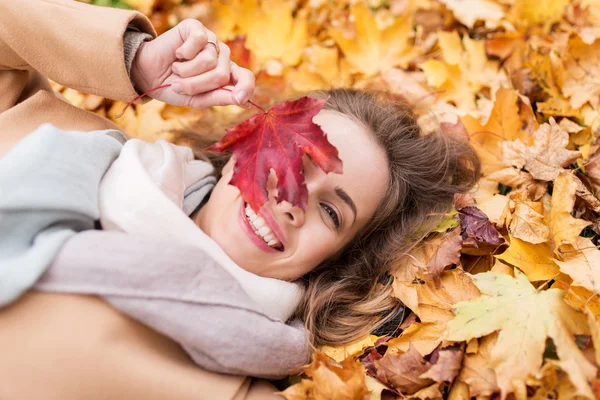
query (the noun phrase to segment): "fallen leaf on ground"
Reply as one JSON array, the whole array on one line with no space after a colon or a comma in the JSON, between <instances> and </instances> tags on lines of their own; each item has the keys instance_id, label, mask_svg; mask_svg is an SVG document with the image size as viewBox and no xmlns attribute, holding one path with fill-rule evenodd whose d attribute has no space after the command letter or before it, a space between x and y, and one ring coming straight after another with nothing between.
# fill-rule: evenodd
<instances>
[{"instance_id":1,"label":"fallen leaf on ground","mask_svg":"<svg viewBox=\"0 0 600 400\"><path fill-rule=\"evenodd\" d=\"M434 381L428 378L420 377L431 368L431 364L423 358L417 350L412 345L407 352L399 355L386 355L380 360L375 361L375 364L384 375L388 382L403 393L412 394L425 387L431 385Z\"/></svg>"},{"instance_id":2,"label":"fallen leaf on ground","mask_svg":"<svg viewBox=\"0 0 600 400\"><path fill-rule=\"evenodd\" d=\"M573 335L587 331L587 321L584 315L576 311L563 302L564 291L557 289L538 291L530 284L525 275L515 269L515 279L507 275L490 272L476 275L472 278L482 294L480 298L456 304L453 308L457 316L448 323L448 340L466 340L487 335L497 330L501 330L496 344L492 352L492 366L495 371L503 399L511 392L524 389L526 377L530 374L536 374L541 368L546 337L550 337L554 340L561 365L577 388L577 394L594 398L588 383L596 374L596 368L583 355L575 343Z\"/></svg>"},{"instance_id":3,"label":"fallen leaf on ground","mask_svg":"<svg viewBox=\"0 0 600 400\"><path fill-rule=\"evenodd\" d=\"M525 154L525 167L531 174L536 179L547 181L551 181L555 179L565 166L571 163L581 156L580 152L566 149L569 139L569 134L561 128L551 117L549 122L541 126L534 134L534 145L528 148Z\"/></svg>"},{"instance_id":4,"label":"fallen leaf on ground","mask_svg":"<svg viewBox=\"0 0 600 400\"><path fill-rule=\"evenodd\" d=\"M364 368L359 362L349 358L341 364L334 361L322 353L317 352L314 357L314 361L306 368L304 372L310 379L302 379L300 383L291 386L284 391L277 394L284 396L287 400L314 399L351 400L363 400L368 393L365 381L365 373Z\"/></svg>"},{"instance_id":5,"label":"fallen leaf on ground","mask_svg":"<svg viewBox=\"0 0 600 400\"><path fill-rule=\"evenodd\" d=\"M559 269L554 262L554 256L552 248L549 244L545 243L534 244L512 237L511 236L509 248L503 253L495 256L496 258L504 261L507 263L515 266L525 273L530 281L543 281L554 278L558 273Z\"/></svg>"},{"instance_id":6,"label":"fallen leaf on ground","mask_svg":"<svg viewBox=\"0 0 600 400\"><path fill-rule=\"evenodd\" d=\"M556 247L564 243L570 243L574 242L582 230L591 223L587 221L573 217L571 214L573 210L575 199L576 186L571 172L562 172L554 181L553 194L552 194L550 214L550 228L552 237Z\"/></svg>"},{"instance_id":7,"label":"fallen leaf on ground","mask_svg":"<svg viewBox=\"0 0 600 400\"><path fill-rule=\"evenodd\" d=\"M390 67L399 66L406 66L408 61L414 57L408 38L412 28L412 20L409 16L403 17L397 17L391 25L383 29L379 28L369 8L362 2L355 2L350 9L350 14L354 22L356 32L353 37L348 37L343 30L333 27L328 29L329 34L339 46L355 72L360 72L368 76L377 74Z\"/></svg>"}]
</instances>

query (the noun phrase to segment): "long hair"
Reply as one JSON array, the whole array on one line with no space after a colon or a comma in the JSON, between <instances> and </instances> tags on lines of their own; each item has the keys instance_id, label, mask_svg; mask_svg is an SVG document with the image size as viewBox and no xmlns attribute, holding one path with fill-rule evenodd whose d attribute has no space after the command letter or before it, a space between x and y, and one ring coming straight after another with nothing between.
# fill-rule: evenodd
<instances>
[{"instance_id":1,"label":"long hair","mask_svg":"<svg viewBox=\"0 0 600 400\"><path fill-rule=\"evenodd\" d=\"M471 189L480 177L480 163L474 151L468 143L441 133L424 135L417 123L417 118L405 98L376 91L345 89L312 92L309 96L328 99L323 108L343 114L365 128L386 153L389 170L387 188L372 218L350 243L301 279L306 284L306 294L294 315L305 323L313 346L326 345L338 346L350 343L385 325L403 308L401 302L393 297L389 276L393 262L415 245L439 222L440 216L450 209L454 195ZM226 163L228 156L204 153L218 169Z\"/></svg>"}]
</instances>

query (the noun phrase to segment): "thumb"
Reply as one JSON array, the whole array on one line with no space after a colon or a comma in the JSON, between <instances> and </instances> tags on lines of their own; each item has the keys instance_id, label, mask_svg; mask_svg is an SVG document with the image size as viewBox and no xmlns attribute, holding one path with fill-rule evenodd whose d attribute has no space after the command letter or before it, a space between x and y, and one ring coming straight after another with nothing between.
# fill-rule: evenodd
<instances>
[{"instance_id":1,"label":"thumb","mask_svg":"<svg viewBox=\"0 0 600 400\"><path fill-rule=\"evenodd\" d=\"M205 108L213 106L219 106L236 105L237 102L232 91L231 93L232 87L224 88L219 88L203 93L192 96L192 98L189 102L189 106L199 109Z\"/></svg>"}]
</instances>

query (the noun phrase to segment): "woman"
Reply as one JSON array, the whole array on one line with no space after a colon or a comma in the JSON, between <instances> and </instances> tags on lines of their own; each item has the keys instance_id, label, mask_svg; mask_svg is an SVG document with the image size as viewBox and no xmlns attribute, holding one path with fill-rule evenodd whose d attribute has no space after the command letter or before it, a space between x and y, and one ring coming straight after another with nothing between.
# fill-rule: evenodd
<instances>
[{"instance_id":1,"label":"woman","mask_svg":"<svg viewBox=\"0 0 600 400\"><path fill-rule=\"evenodd\" d=\"M468 146L436 136L421 138L410 108L367 93L341 90L328 93L331 99L317 119L339 150L345 167L342 176L326 175L306 163L309 206L305 214L287 204L271 205L284 232L287 253L262 253L245 232L232 241L230 235L240 231L237 219L231 217L240 206L239 191L227 184L231 174L231 164L194 220L237 262L255 274L291 280L304 275L308 291L296 315L306 322L313 344L343 344L361 336L390 319L400 305L391 300L389 285L383 285L390 254L409 247L417 229L428 220L428 215L447 208L454 193L468 189L478 175L478 164ZM0 312L0 353L12 355L0 360L0 376L10 378L0 388L1 398L38 397L55 398L250 398L262 384L212 374L194 367L175 343L115 312L97 299L75 296L31 293L13 306ZM2 141L4 151L43 122L50 122L64 129L90 130L114 127L110 122L61 102L53 96L45 80L37 76L28 80L28 71L36 70L77 89L127 101L136 95L123 62L122 39L125 29L131 25L154 36L150 23L138 13L92 8L83 4L59 1L24 1L16 7L0 1L0 59L5 65L0 74L0 89L9 95L1 99L0 130L9 133ZM233 96L214 89L228 83L240 84L244 72L237 66L216 63L230 72L234 82L225 82L222 70L219 78L194 82L181 64L174 68L178 74L156 80L137 76L135 66L131 77L139 90L183 78L182 86L158 93L156 97L176 105L192 99L197 107L219 104L241 104L250 97L253 84L236 86ZM57 51L66 55L61 59L50 53L44 39L60 33L76 42L51 41ZM33 28L24 23L21 7L44 16ZM98 36L107 44L101 51L85 45ZM82 56L72 59L77 65L61 65L72 53ZM76 242L76 237L67 243L63 252ZM38 368L27 368L33 358ZM50 58L58 65L46 64ZM204 95L188 97L201 91ZM62 368L49 368L56 363Z\"/></svg>"}]
</instances>

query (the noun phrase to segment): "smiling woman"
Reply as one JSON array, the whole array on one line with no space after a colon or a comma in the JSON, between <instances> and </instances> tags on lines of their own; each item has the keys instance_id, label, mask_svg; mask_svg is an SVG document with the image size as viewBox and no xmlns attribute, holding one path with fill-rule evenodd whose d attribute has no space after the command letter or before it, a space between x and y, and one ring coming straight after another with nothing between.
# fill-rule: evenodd
<instances>
[{"instance_id":1,"label":"smiling woman","mask_svg":"<svg viewBox=\"0 0 600 400\"><path fill-rule=\"evenodd\" d=\"M212 192L208 201L194 217L199 227L219 244L234 261L245 269L259 275L288 280L299 278L333 255L353 239L372 217L385 192L389 174L386 155L383 148L375 141L366 128L343 114L330 110L322 110L313 120L322 127L330 142L337 148L344 167L344 174L325 173L312 162L308 156L304 158L304 176L308 191L308 200L305 212L285 201L277 204L275 184L270 185L268 206L276 221L270 225L244 203L238 188L229 184L233 171L233 157L223 169L221 178Z\"/></svg>"},{"instance_id":2,"label":"smiling woman","mask_svg":"<svg viewBox=\"0 0 600 400\"><path fill-rule=\"evenodd\" d=\"M220 178L207 203L192 216L198 226L216 241L232 259L243 268L260 276L288 280L300 279L306 286L306 293L296 313L305 323L311 335L313 345L340 345L349 343L386 324L402 306L392 295L391 285L386 284L390 266L438 222L441 215L450 208L454 194L468 191L478 179L480 172L479 160L471 147L466 143L443 134L422 135L410 106L403 99L382 93L347 89L313 92L312 97L327 98L324 108L313 119L325 132L329 141L337 148L344 167L343 174L325 173L305 155L303 170L308 191L308 204L305 212L287 202L277 203L274 177L270 177L268 206L276 222L269 224L244 202L237 188L229 184L233 173L234 158L229 159L222 169ZM224 163L222 155L207 154L218 166Z\"/></svg>"}]
</instances>

